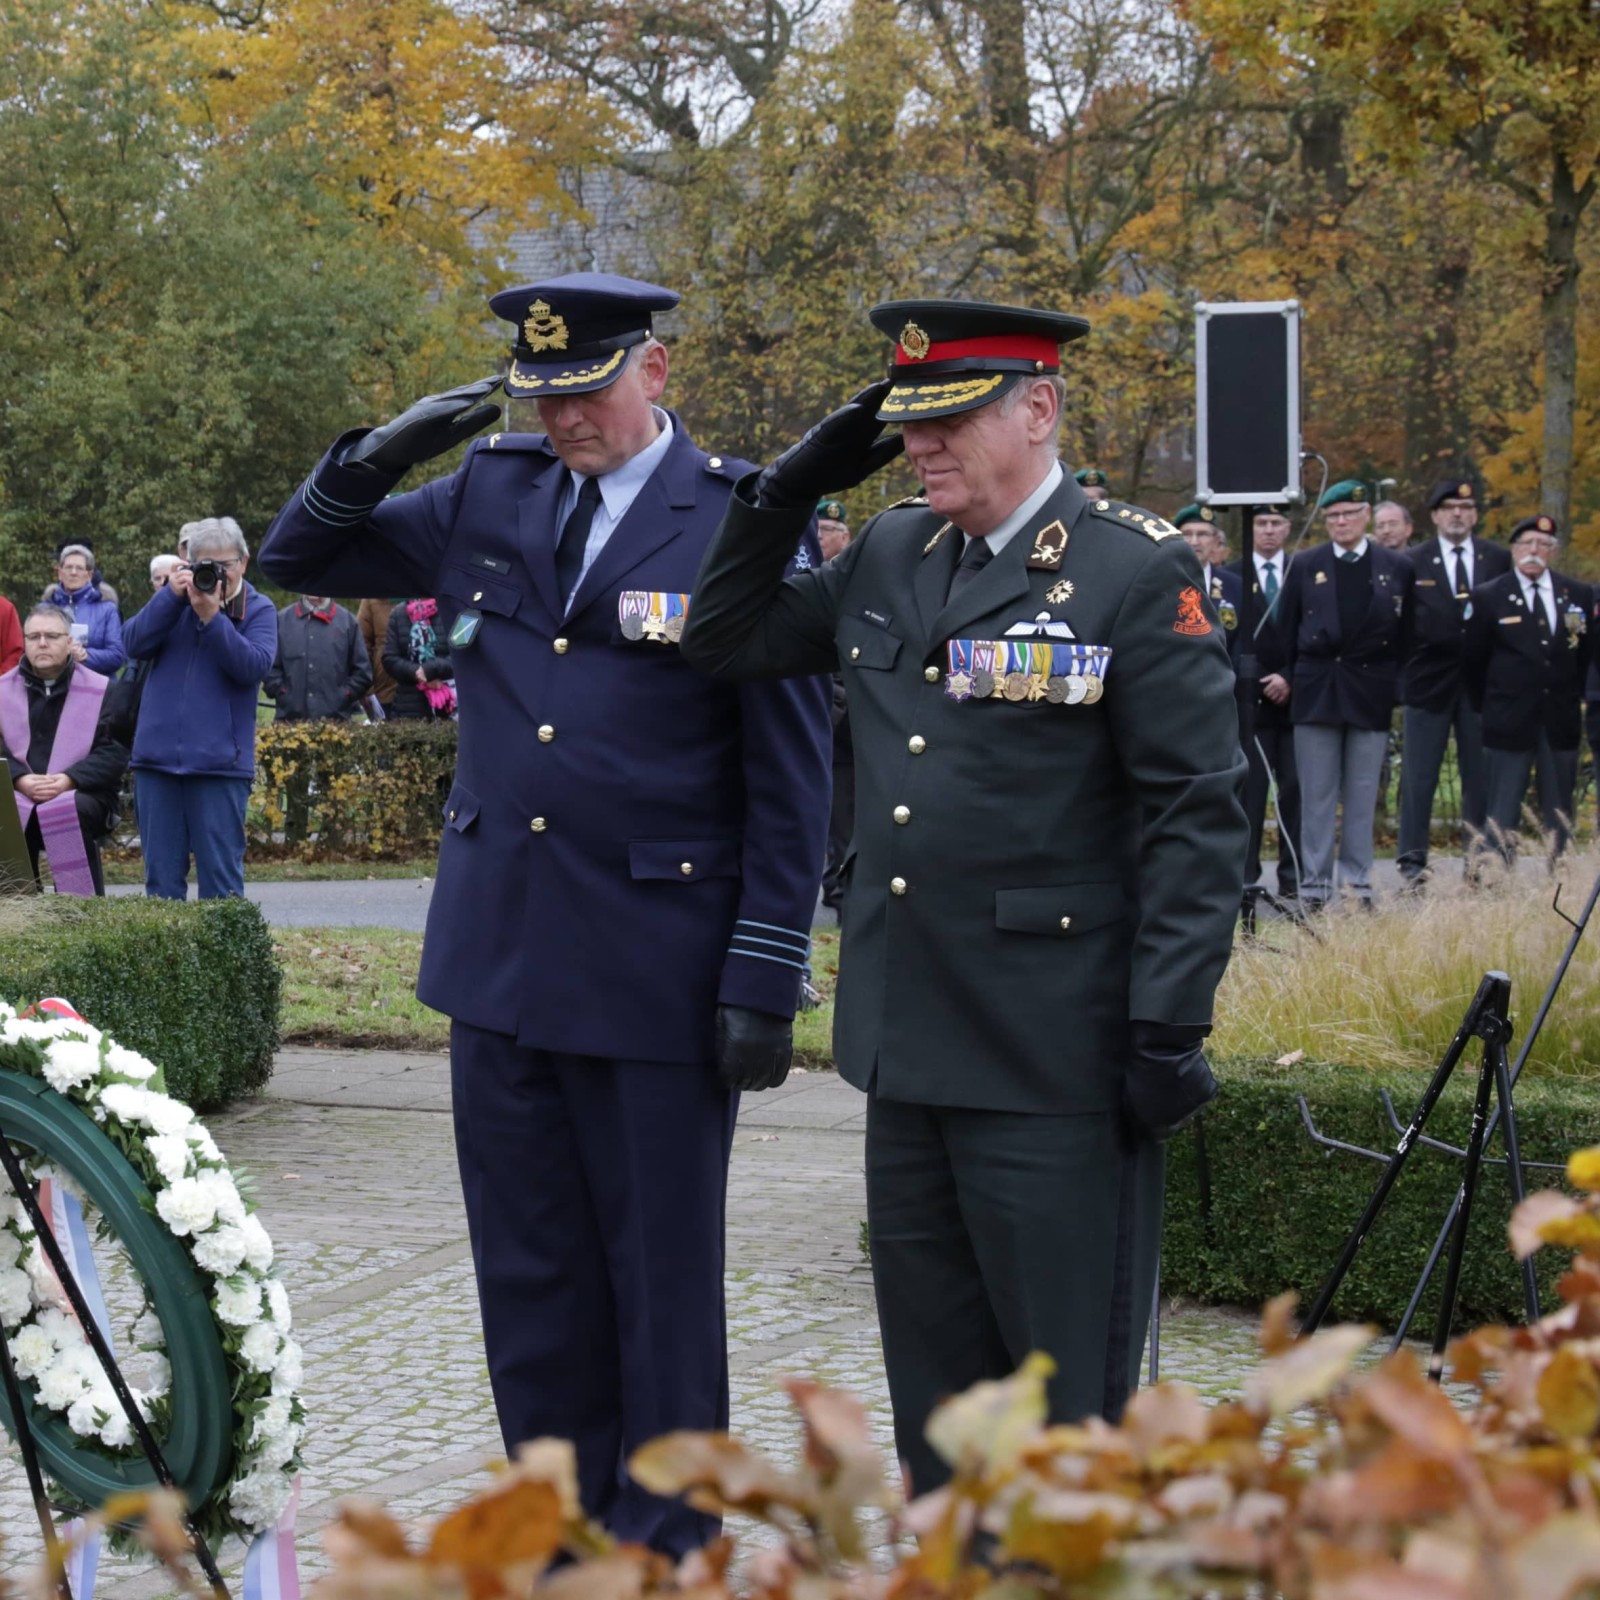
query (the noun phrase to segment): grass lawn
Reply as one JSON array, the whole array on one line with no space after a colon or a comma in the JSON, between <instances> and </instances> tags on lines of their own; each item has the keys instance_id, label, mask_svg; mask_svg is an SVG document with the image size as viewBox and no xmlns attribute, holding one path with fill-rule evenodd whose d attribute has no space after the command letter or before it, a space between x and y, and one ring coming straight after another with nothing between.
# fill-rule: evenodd
<instances>
[{"instance_id":1,"label":"grass lawn","mask_svg":"<svg viewBox=\"0 0 1600 1600\"><path fill-rule=\"evenodd\" d=\"M391 862L330 862L286 860L246 861L244 872L246 882L329 881L432 878L437 864L435 856ZM104 859L106 883L116 885L138 885L144 882L143 859L136 852L124 859Z\"/></svg>"},{"instance_id":2,"label":"grass lawn","mask_svg":"<svg viewBox=\"0 0 1600 1600\"><path fill-rule=\"evenodd\" d=\"M443 1051L448 1045L449 1020L419 1003L413 994L423 938L420 933L385 929L325 927L275 930L274 942L284 966L283 1039L286 1044ZM832 997L837 977L838 929L817 929L813 959L814 981L826 999L822 1008L796 1018L795 1064L811 1068L831 1068Z\"/></svg>"}]
</instances>

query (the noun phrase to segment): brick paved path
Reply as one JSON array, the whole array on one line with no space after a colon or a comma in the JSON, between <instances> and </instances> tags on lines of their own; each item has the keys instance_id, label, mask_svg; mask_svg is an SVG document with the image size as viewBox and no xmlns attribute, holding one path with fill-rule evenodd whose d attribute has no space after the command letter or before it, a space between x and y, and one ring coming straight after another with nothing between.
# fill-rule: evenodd
<instances>
[{"instance_id":1,"label":"brick paved path","mask_svg":"<svg viewBox=\"0 0 1600 1600\"><path fill-rule=\"evenodd\" d=\"M471 1493L498 1450L451 1139L447 1066L440 1058L389 1053L289 1051L282 1054L268 1094L209 1122L232 1164L252 1174L263 1219L274 1237L306 1355L307 1465L300 1528L301 1571L308 1579L326 1569L319 1535L342 1495L377 1495L397 1516L423 1523ZM891 1438L868 1266L861 1249L863 1100L834 1076L797 1073L781 1090L746 1098L735 1142L729 1201L729 1307L734 1431L783 1460L792 1455L795 1433L776 1379L796 1371L850 1388L868 1400L886 1446ZM1161 1375L1189 1380L1211 1396L1234 1392L1252 1357L1251 1319L1225 1312L1179 1309L1164 1318ZM0 1460L0 1570L19 1571L35 1563L40 1545L18 1458L8 1445ZM153 1600L168 1588L155 1573L108 1555L97 1592L108 1600ZM221 1557L235 1594L242 1550L231 1543Z\"/></svg>"}]
</instances>

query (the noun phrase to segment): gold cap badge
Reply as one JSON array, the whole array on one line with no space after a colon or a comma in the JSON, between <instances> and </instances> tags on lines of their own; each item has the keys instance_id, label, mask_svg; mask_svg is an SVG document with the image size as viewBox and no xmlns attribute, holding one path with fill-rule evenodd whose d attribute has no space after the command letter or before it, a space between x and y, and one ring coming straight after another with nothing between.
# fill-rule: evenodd
<instances>
[{"instance_id":1,"label":"gold cap badge","mask_svg":"<svg viewBox=\"0 0 1600 1600\"><path fill-rule=\"evenodd\" d=\"M564 318L552 312L547 302L539 299L531 305L523 325L524 340L531 352L536 354L548 349L566 350L568 342L568 329Z\"/></svg>"},{"instance_id":2,"label":"gold cap badge","mask_svg":"<svg viewBox=\"0 0 1600 1600\"><path fill-rule=\"evenodd\" d=\"M1473 498L1473 489L1471 483L1463 483L1458 486L1457 495L1458 498Z\"/></svg>"},{"instance_id":3,"label":"gold cap badge","mask_svg":"<svg viewBox=\"0 0 1600 1600\"><path fill-rule=\"evenodd\" d=\"M926 357L931 347L931 341L927 333L914 322L908 321L902 330L899 341L900 347L906 356L912 360L920 360Z\"/></svg>"}]
</instances>

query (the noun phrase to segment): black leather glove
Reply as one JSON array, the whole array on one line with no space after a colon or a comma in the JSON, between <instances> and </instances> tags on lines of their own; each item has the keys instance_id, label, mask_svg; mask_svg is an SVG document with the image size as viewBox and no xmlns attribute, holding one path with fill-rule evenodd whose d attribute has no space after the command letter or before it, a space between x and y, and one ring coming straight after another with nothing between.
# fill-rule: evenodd
<instances>
[{"instance_id":1,"label":"black leather glove","mask_svg":"<svg viewBox=\"0 0 1600 1600\"><path fill-rule=\"evenodd\" d=\"M420 399L395 419L373 430L344 451L339 461L342 466L367 465L392 475L442 454L474 435L500 415L498 405L478 404L502 384L498 375Z\"/></svg>"},{"instance_id":2,"label":"black leather glove","mask_svg":"<svg viewBox=\"0 0 1600 1600\"><path fill-rule=\"evenodd\" d=\"M792 1021L763 1011L733 1006L718 1006L715 1018L715 1056L721 1082L729 1090L754 1092L776 1087L787 1079L792 1058Z\"/></svg>"},{"instance_id":3,"label":"black leather glove","mask_svg":"<svg viewBox=\"0 0 1600 1600\"><path fill-rule=\"evenodd\" d=\"M761 471L756 482L756 505L767 508L813 506L823 496L856 486L897 457L904 447L899 433L880 439L884 425L875 415L892 385L887 379L864 388L849 401L813 426L798 443L790 447Z\"/></svg>"},{"instance_id":4,"label":"black leather glove","mask_svg":"<svg viewBox=\"0 0 1600 1600\"><path fill-rule=\"evenodd\" d=\"M1124 1085L1124 1110L1135 1131L1143 1137L1160 1141L1168 1139L1197 1115L1218 1094L1218 1086L1201 1048L1208 1028L1136 1021L1131 1024L1131 1058Z\"/></svg>"}]
</instances>

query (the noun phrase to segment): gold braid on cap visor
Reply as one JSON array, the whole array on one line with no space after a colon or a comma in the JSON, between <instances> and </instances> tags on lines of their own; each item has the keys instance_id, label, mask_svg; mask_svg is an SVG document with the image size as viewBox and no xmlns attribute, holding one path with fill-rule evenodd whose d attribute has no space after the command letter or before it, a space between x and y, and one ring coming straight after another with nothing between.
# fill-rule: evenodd
<instances>
[{"instance_id":1,"label":"gold braid on cap visor","mask_svg":"<svg viewBox=\"0 0 1600 1600\"><path fill-rule=\"evenodd\" d=\"M616 369L629 352L624 348L616 351L606 363L597 368L579 372L567 371L559 376L547 379L532 377L518 377L509 372L507 378L507 386L528 390L546 387L568 387L578 383L589 382L608 376Z\"/></svg>"},{"instance_id":2,"label":"gold braid on cap visor","mask_svg":"<svg viewBox=\"0 0 1600 1600\"><path fill-rule=\"evenodd\" d=\"M916 396L915 400L901 400L896 397L901 391L897 388L880 403L879 411L883 414L896 414L925 411L944 406L969 402L989 394L1013 374L999 373L976 378L935 385L918 384L907 392Z\"/></svg>"}]
</instances>

